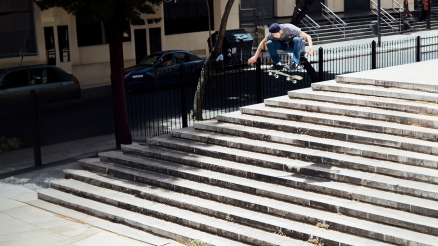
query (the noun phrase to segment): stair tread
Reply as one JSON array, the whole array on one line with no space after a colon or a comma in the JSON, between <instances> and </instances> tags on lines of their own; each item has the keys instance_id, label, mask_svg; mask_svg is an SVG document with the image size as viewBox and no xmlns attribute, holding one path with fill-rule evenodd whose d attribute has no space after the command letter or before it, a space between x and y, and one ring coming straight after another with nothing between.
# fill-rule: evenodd
<instances>
[{"instance_id":1,"label":"stair tread","mask_svg":"<svg viewBox=\"0 0 438 246\"><path fill-rule=\"evenodd\" d=\"M41 195L46 196L65 201L67 201L75 207L89 208L94 210L101 214L112 216L116 216L128 219L146 227L156 232L156 229L166 231L170 234L185 235L192 239L197 239L217 245L245 245L238 242L223 238L200 231L189 228L173 223L168 222L163 220L122 209L109 205L83 198L69 194L50 188L48 189L44 189L38 190L38 195L41 200Z\"/></svg>"},{"instance_id":2,"label":"stair tread","mask_svg":"<svg viewBox=\"0 0 438 246\"><path fill-rule=\"evenodd\" d=\"M261 230L237 223L233 223L197 212L184 209L153 201L142 199L128 194L122 193L107 189L94 186L74 180L61 180L59 181L53 181L53 183L74 189L80 192L87 193L95 197L99 196L106 200L112 200L115 202L121 202L133 205L137 207L171 215L173 217L181 218L185 220L207 225L221 230L228 231L248 236L272 243L287 245L290 243L302 245L304 242L293 240L288 243L289 237L283 237L270 232L261 231ZM359 245L364 245L377 244L386 245L385 243L381 243L374 240L359 237L341 232L320 228L315 225L311 225L262 213L212 201L194 197L190 197L174 193L172 198L182 203L186 203L199 208L226 214L237 219L236 217L244 218L250 222L265 223L274 227L306 234L321 238L343 243L353 243Z\"/></svg>"},{"instance_id":3,"label":"stair tread","mask_svg":"<svg viewBox=\"0 0 438 246\"><path fill-rule=\"evenodd\" d=\"M310 191L288 186L284 186L231 175L214 171L198 170L200 172L188 172L187 174L200 175L211 180L218 180L221 184L226 183L231 183L235 187L246 187L244 191L251 191L247 193L254 193L281 200L291 201L311 207L322 208L326 210L330 210L341 211L346 214L352 209L354 216L359 216L365 214L366 218L376 218L375 215L393 218L398 221L422 222L422 224L434 227L437 224L435 218L428 217L410 212L397 209L399 204L388 204L393 207L384 207L377 205L355 201L348 198L335 197L328 194L317 193ZM165 166L175 170L185 169L190 171L192 168L169 162L176 158L185 158L189 160L200 161L206 166L216 164L217 160L213 158L188 155L186 153L157 149L150 149L143 146L130 146L126 148L135 152L150 152L156 155L162 155L163 161L147 159L148 164ZM89 163L93 165L99 165L100 161L96 159L80 161L84 163ZM138 172L131 170L127 172L133 175L143 176L146 175L144 171ZM122 156L119 153L118 158L125 158L141 162L141 158ZM112 164L106 164L106 168L110 167L119 170L125 168ZM177 178L169 178L173 182L185 182ZM225 161L221 161L229 166L236 163ZM414 209L415 205L409 209Z\"/></svg>"},{"instance_id":4,"label":"stair tread","mask_svg":"<svg viewBox=\"0 0 438 246\"><path fill-rule=\"evenodd\" d=\"M365 165L375 165L375 163L390 167L397 164L390 162L382 161L356 156L352 156L336 153L298 147L284 144L261 141L217 133L199 131L192 128L186 128L172 131L172 136L178 133L183 133L177 136L184 140L173 138L171 139L175 144L180 141L188 146L193 146L201 149L206 148L210 151L214 151L228 155L235 155L241 157L273 162L280 164L289 170L294 169L300 170L304 169L333 174L340 179L346 178L350 182L356 178L358 183L370 188L368 182L380 189L391 189L399 188L398 192L403 192L403 189L411 190L425 198L438 199L438 193L435 193L438 189L437 185L387 176L375 173L336 167L329 164L324 165L310 161L306 162L294 159L285 158L257 152L249 151L236 147L245 144L253 149L264 148L269 153L273 153L273 151L279 151L292 152L303 155L317 156L324 160L329 159L328 163L333 161L361 163ZM206 142L211 142L210 139L220 139L229 144L226 146L218 146L219 144L214 145L196 142L198 140L188 136L195 136L204 137ZM166 140L171 137L159 138ZM430 177L438 177L433 175Z\"/></svg>"},{"instance_id":5,"label":"stair tread","mask_svg":"<svg viewBox=\"0 0 438 246\"><path fill-rule=\"evenodd\" d=\"M198 183L195 187L192 181L186 181L191 184L193 189L199 189L215 196L226 196L227 200L230 198L268 208L268 211L277 210L282 212L274 213L265 211L265 213L276 215L281 214L288 214L295 213L300 210L299 215L318 221L330 224L334 223L346 225L361 230L371 231L374 233L381 233L400 238L413 241L433 242L437 242L438 237L426 235L420 233L372 222L328 212L321 210L317 210L253 195L227 190L217 187L211 187ZM124 181L107 178L86 171L70 170L66 170L67 172L78 175L89 179L98 180L107 184L114 184L128 190L133 190L152 196L166 199L165 201L170 200L174 203L194 204L189 206L197 206L202 207L207 202L210 209L216 209L224 205L213 201L189 195L160 188L144 186ZM223 212L239 216L247 211L243 208L234 209L237 207L230 205L225 205L227 210ZM64 185L75 185L69 183L64 180L55 181Z\"/></svg>"},{"instance_id":6,"label":"stair tread","mask_svg":"<svg viewBox=\"0 0 438 246\"><path fill-rule=\"evenodd\" d=\"M335 107L344 110L354 111L352 110L380 114L384 114L392 116L402 116L408 118L414 118L427 120L434 121L438 121L438 117L429 115L425 115L410 113L395 111L388 110L370 107L347 105L337 104L329 102L324 102L307 100L293 99L293 100L287 96L282 96L278 97L265 99L265 104L272 102L282 102L305 103L311 105L331 107ZM305 89L297 90L296 93L308 91L312 90L310 87Z\"/></svg>"},{"instance_id":7,"label":"stair tread","mask_svg":"<svg viewBox=\"0 0 438 246\"><path fill-rule=\"evenodd\" d=\"M277 112L287 114L291 114L303 116L315 117L319 119L326 119L332 121L339 121L346 122L342 125L355 125L359 124L363 125L367 125L384 128L392 128L391 132L395 132L395 129L399 129L403 132L421 132L427 135L431 134L435 135L438 134L438 130L430 128L412 125L408 125L392 122L386 122L377 120L362 118L353 117L341 115L335 115L323 113L308 111L289 109L290 108L272 107L267 106L264 104L256 104L248 106L240 108L247 109L252 109L263 110L267 112ZM299 100L299 102L304 102L304 100ZM434 142L437 138L433 138ZM289 123L286 120L285 123ZM264 117L258 117L261 118L266 118Z\"/></svg>"},{"instance_id":8,"label":"stair tread","mask_svg":"<svg viewBox=\"0 0 438 246\"><path fill-rule=\"evenodd\" d=\"M92 216L86 214L72 209L67 208L48 202L41 200L38 199L26 202L26 203L30 205L53 213L64 217L69 220L77 221L91 226L115 233L115 234L120 235L153 245L166 245L173 242L167 238L162 235L158 236L150 232L142 231L136 229L122 224L112 222Z\"/></svg>"},{"instance_id":9,"label":"stair tread","mask_svg":"<svg viewBox=\"0 0 438 246\"><path fill-rule=\"evenodd\" d=\"M397 88L387 88L371 85L365 85L349 84L337 83L334 79L329 81L321 82L312 84L312 90L315 94L324 93L324 95L328 95L333 92L333 96L343 96L347 98L362 98L379 102L390 102L404 105L429 107L434 109L438 108L437 102L438 100L438 94L434 93L412 90ZM337 89L335 88L347 89L350 95L342 91L332 91ZM365 90L369 94L367 95L359 94ZM395 98L398 96L404 96L404 98ZM355 92L356 89L360 90L361 92ZM421 101L412 101L420 99L421 97ZM308 90L303 92L310 93Z\"/></svg>"},{"instance_id":10,"label":"stair tread","mask_svg":"<svg viewBox=\"0 0 438 246\"><path fill-rule=\"evenodd\" d=\"M247 133L249 135L252 133L262 134L265 136L270 136L270 142L287 143L294 142L294 140L299 140L311 143L321 144L340 147L346 149L351 149L360 150L360 155L363 155L362 151L371 151L379 153L383 155L391 154L403 156L403 158L410 158L414 156L419 159L435 163L432 167L437 167L437 156L412 152L393 148L356 143L333 139L317 137L313 136L269 129L258 128L247 125L240 125L223 122L218 122L214 120L210 120L208 121L198 122L194 124L194 128L204 130L201 126L212 126L224 129L229 129L236 132L235 135L239 134L239 131ZM425 174L436 175L438 178L438 170L393 162L387 162L373 161L373 164L377 167L382 167L391 168L395 170L404 170L414 172L420 174ZM269 122L280 126L285 124L284 120L272 119L265 119L261 117L235 114L230 113L222 116L231 118L243 119L260 122ZM214 129L208 128L209 131L215 131Z\"/></svg>"},{"instance_id":11,"label":"stair tread","mask_svg":"<svg viewBox=\"0 0 438 246\"><path fill-rule=\"evenodd\" d=\"M346 147L352 147L388 153L396 153L401 155L410 156L414 155L418 158L436 162L438 157L434 155L399 149L400 145L407 144L415 144L421 146L431 146L438 147L438 144L434 142L424 140L392 135L383 133L352 129L328 126L296 121L271 118L243 114L238 111L229 113L223 114L217 117L221 121L226 118L249 119L247 120L273 124L280 126L288 126L303 129L304 133L309 130L326 132L328 133L341 135L344 139L332 139L326 136L325 134L320 137L311 136L311 135L287 132L283 131L279 132L272 129L266 130L278 136L285 134L292 137L302 139L312 139L312 141L322 143L328 144L328 143ZM361 138L377 140L375 145L361 143L353 139ZM381 141L387 141L391 143L383 147ZM194 123L198 125L203 123ZM215 122L211 120L207 122Z\"/></svg>"},{"instance_id":12,"label":"stair tread","mask_svg":"<svg viewBox=\"0 0 438 246\"><path fill-rule=\"evenodd\" d=\"M389 207L409 207L410 211L415 211L416 207L428 210L435 210L438 206L438 202L431 200L393 193L345 183L332 182L328 182L321 179L294 174L288 172L264 168L223 160L220 160L220 167L245 173L249 172L258 175L273 177L277 180L284 182L288 182L289 186L284 186L274 185L277 190L287 189L291 187L309 189L312 187L325 194L329 192L333 195L341 196L350 198L354 196L356 200L369 202ZM192 167L188 167L182 168L180 164L167 163L167 167L183 172L187 172L191 175L204 175L211 178L225 178L233 182L235 179L228 176L224 173L202 170ZM193 154L184 153L187 159L193 158L211 165L219 165L218 161L214 158L196 155L196 157L192 157ZM261 187L251 179L237 179L242 182L246 182L245 186L254 187ZM156 166L154 161L148 160L147 164ZM141 163L147 163L137 157L135 160ZM182 141L185 145L190 144L190 141ZM183 158L183 155L175 154L173 155ZM108 153L102 153L101 155L108 155ZM262 183L265 185L271 185L268 183Z\"/></svg>"}]
</instances>

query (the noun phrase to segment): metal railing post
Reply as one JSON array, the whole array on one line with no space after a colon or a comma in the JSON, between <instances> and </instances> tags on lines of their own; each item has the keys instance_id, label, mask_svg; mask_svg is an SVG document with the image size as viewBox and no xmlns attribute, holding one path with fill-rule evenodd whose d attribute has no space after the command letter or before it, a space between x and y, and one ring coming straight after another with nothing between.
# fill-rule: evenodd
<instances>
[{"instance_id":1,"label":"metal railing post","mask_svg":"<svg viewBox=\"0 0 438 246\"><path fill-rule=\"evenodd\" d=\"M319 79L320 81L324 81L323 77L324 73L324 62L323 58L324 58L323 54L324 50L321 46L319 49Z\"/></svg>"},{"instance_id":2,"label":"metal railing post","mask_svg":"<svg viewBox=\"0 0 438 246\"><path fill-rule=\"evenodd\" d=\"M431 0L428 0L428 4L427 19L427 30L431 30Z\"/></svg>"},{"instance_id":3,"label":"metal railing post","mask_svg":"<svg viewBox=\"0 0 438 246\"><path fill-rule=\"evenodd\" d=\"M372 69L376 69L377 67L377 58L376 45L376 41L373 40L372 43L372 47L371 66Z\"/></svg>"},{"instance_id":4,"label":"metal railing post","mask_svg":"<svg viewBox=\"0 0 438 246\"><path fill-rule=\"evenodd\" d=\"M420 62L421 60L421 37L419 36L417 36L416 41L416 62Z\"/></svg>"},{"instance_id":5,"label":"metal railing post","mask_svg":"<svg viewBox=\"0 0 438 246\"><path fill-rule=\"evenodd\" d=\"M40 139L39 123L38 114L38 110L36 93L35 89L30 91L30 96L31 100L30 102L32 111L33 129L32 139L33 143L34 155L34 165L37 167L42 166L41 146Z\"/></svg>"},{"instance_id":6,"label":"metal railing post","mask_svg":"<svg viewBox=\"0 0 438 246\"><path fill-rule=\"evenodd\" d=\"M256 67L256 89L257 103L261 103L263 102L262 89L262 75L261 64L261 60L260 58L261 57L257 58Z\"/></svg>"},{"instance_id":7,"label":"metal railing post","mask_svg":"<svg viewBox=\"0 0 438 246\"><path fill-rule=\"evenodd\" d=\"M183 128L188 127L188 116L187 99L186 86L186 82L184 76L184 71L183 64L181 64L180 67L181 88L180 89L181 106L182 126Z\"/></svg>"}]
</instances>

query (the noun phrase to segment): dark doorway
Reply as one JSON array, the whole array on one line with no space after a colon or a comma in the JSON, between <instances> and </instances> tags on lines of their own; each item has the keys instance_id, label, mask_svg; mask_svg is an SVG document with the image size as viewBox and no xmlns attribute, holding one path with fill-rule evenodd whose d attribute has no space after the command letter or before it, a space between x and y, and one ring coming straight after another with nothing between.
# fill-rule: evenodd
<instances>
[{"instance_id":1,"label":"dark doorway","mask_svg":"<svg viewBox=\"0 0 438 246\"><path fill-rule=\"evenodd\" d=\"M57 27L58 37L58 49L60 52L60 61L62 62L66 62L70 61L69 41L68 28L68 26L59 26Z\"/></svg>"},{"instance_id":2,"label":"dark doorway","mask_svg":"<svg viewBox=\"0 0 438 246\"><path fill-rule=\"evenodd\" d=\"M306 13L322 13L322 7L321 3L325 4L324 0L315 0L312 5L309 5L308 12Z\"/></svg>"},{"instance_id":3,"label":"dark doorway","mask_svg":"<svg viewBox=\"0 0 438 246\"><path fill-rule=\"evenodd\" d=\"M162 50L161 41L161 28L153 28L149 29L149 34L150 50L151 54L154 52L160 51Z\"/></svg>"},{"instance_id":4,"label":"dark doorway","mask_svg":"<svg viewBox=\"0 0 438 246\"><path fill-rule=\"evenodd\" d=\"M344 12L350 11L361 10L370 10L370 1L368 0L345 0L344 3Z\"/></svg>"},{"instance_id":5,"label":"dark doorway","mask_svg":"<svg viewBox=\"0 0 438 246\"><path fill-rule=\"evenodd\" d=\"M49 65L56 65L56 53L55 46L54 31L53 27L44 27L44 31L45 43L47 63Z\"/></svg>"},{"instance_id":6,"label":"dark doorway","mask_svg":"<svg viewBox=\"0 0 438 246\"><path fill-rule=\"evenodd\" d=\"M147 44L146 29L136 29L134 30L135 54L136 60L136 64L138 64L141 60L143 58L147 55Z\"/></svg>"}]
</instances>

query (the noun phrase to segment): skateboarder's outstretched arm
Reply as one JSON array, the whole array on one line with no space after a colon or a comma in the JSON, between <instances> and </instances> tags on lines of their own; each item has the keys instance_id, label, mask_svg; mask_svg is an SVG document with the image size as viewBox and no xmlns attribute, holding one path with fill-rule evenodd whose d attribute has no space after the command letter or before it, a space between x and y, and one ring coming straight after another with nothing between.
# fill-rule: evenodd
<instances>
[{"instance_id":1,"label":"skateboarder's outstretched arm","mask_svg":"<svg viewBox=\"0 0 438 246\"><path fill-rule=\"evenodd\" d=\"M307 40L309 47L308 52L307 50L306 55L312 55L313 53L313 45L311 36L306 33L302 31L301 30L300 37L303 39Z\"/></svg>"},{"instance_id":2,"label":"skateboarder's outstretched arm","mask_svg":"<svg viewBox=\"0 0 438 246\"><path fill-rule=\"evenodd\" d=\"M256 62L259 55L264 46L266 45L267 41L266 36L260 43L255 54L250 59L249 57L247 64L248 62L248 65L254 64Z\"/></svg>"}]
</instances>

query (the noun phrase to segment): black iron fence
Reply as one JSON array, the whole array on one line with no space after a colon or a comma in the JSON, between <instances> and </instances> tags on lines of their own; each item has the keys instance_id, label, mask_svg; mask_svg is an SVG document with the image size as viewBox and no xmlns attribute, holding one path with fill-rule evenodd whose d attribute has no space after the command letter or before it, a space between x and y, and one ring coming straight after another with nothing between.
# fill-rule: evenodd
<instances>
[{"instance_id":1,"label":"black iron fence","mask_svg":"<svg viewBox=\"0 0 438 246\"><path fill-rule=\"evenodd\" d=\"M247 66L243 60L236 63L228 63L223 71L220 64L214 64L210 70L206 86L203 107L203 119L212 119L221 113L236 111L241 107L262 102L266 98L286 95L287 91L310 87L312 82L331 80L337 75L411 63L438 58L438 36L422 37L381 42L380 46L374 41L370 43L328 49L318 48L308 59L316 71L318 81L312 81L307 71L301 67L296 71L287 73L301 75L304 79L295 84L287 80L282 76L277 79L266 72L272 64L270 57L261 57L255 65ZM144 141L149 137L168 133L171 130L193 125L192 114L193 103L196 87L196 83L178 83L148 90L127 93L130 126L133 137L138 141ZM281 58L282 64L287 64L291 58L289 54L282 54ZM206 77L206 73L200 75Z\"/></svg>"},{"instance_id":2,"label":"black iron fence","mask_svg":"<svg viewBox=\"0 0 438 246\"><path fill-rule=\"evenodd\" d=\"M286 95L287 91L310 87L313 82L332 80L337 75L422 61L438 58L438 36L431 36L425 37L419 37L390 41L384 41L380 45L375 42L365 44L326 49L320 48L315 50L313 55L308 58L316 72L317 81L312 81L307 71L301 68L291 74L301 75L303 79L295 84L281 76L277 79L266 72L272 64L270 57L260 57L258 63L248 66L245 61L227 62L223 65L216 62L209 70L203 105L203 119L212 119L223 113L239 110L240 107L263 102L263 99ZM0 114L0 138L18 138L23 140L27 147L41 148L41 146L56 145L60 143L114 133L112 103L111 96L92 98L50 107L29 103L27 109L15 111L11 114ZM167 133L172 130L193 125L192 112L193 102L197 84L197 79L188 79L184 71L179 77L171 83L153 84L142 90L127 92L127 103L130 128L134 140L142 142L151 137ZM289 63L290 58L289 54L281 54L283 64ZM206 77L206 73L198 76Z\"/></svg>"}]
</instances>

